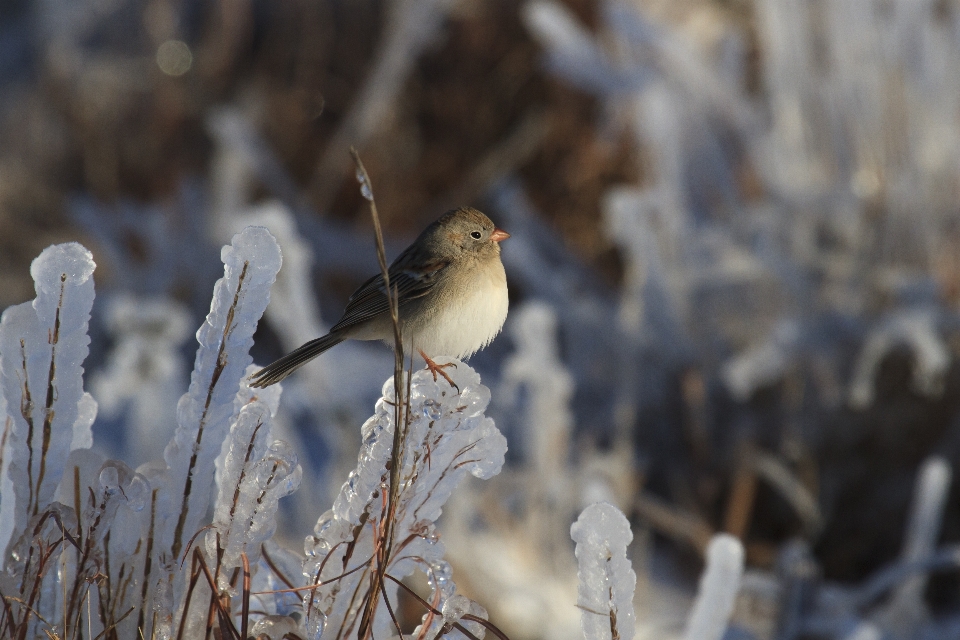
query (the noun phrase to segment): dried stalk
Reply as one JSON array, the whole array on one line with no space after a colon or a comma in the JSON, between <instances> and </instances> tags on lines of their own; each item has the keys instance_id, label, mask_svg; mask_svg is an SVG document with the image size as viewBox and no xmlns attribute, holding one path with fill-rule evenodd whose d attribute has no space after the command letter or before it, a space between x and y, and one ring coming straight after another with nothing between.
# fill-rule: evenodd
<instances>
[{"instance_id":1,"label":"dried stalk","mask_svg":"<svg viewBox=\"0 0 960 640\"><path fill-rule=\"evenodd\" d=\"M403 454L409 416L409 394L404 394L403 384L404 362L403 345L399 321L399 303L397 290L391 287L380 222L370 179L356 149L351 148L362 195L368 201L374 229L378 259L393 326L395 354L394 371L394 431L389 471L390 475L389 497L380 539L377 545L377 565L373 574L369 596L366 601L358 630L358 637L364 640L371 634L373 618L379 599L379 594L383 589L383 578L391 556L401 482L400 477L403 466Z\"/></svg>"}]
</instances>

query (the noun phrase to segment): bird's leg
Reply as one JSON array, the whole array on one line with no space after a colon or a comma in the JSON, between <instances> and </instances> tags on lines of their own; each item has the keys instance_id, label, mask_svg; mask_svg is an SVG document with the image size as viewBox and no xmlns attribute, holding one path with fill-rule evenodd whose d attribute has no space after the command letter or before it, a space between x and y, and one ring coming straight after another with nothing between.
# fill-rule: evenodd
<instances>
[{"instance_id":1,"label":"bird's leg","mask_svg":"<svg viewBox=\"0 0 960 640\"><path fill-rule=\"evenodd\" d=\"M448 367L452 367L456 368L456 364L452 362L440 365L435 362L425 354L423 350L418 350L426 365L432 374L435 381L437 380L438 375L443 377L451 386L457 389L458 393L460 392L458 385L456 385L450 377L443 369Z\"/></svg>"}]
</instances>

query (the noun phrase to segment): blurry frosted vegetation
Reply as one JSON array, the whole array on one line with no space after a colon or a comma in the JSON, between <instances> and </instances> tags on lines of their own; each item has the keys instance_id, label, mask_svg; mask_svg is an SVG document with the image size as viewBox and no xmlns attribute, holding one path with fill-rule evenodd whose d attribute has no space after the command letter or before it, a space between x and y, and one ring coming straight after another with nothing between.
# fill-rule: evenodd
<instances>
[{"instance_id":1,"label":"blurry frosted vegetation","mask_svg":"<svg viewBox=\"0 0 960 640\"><path fill-rule=\"evenodd\" d=\"M239 621L244 590L234 570L247 558L255 592L298 585L334 570L309 564L354 534L358 564L377 552L374 533L346 531L358 505L380 510L361 460L385 462L372 434L393 431L382 401L363 430L392 370L388 348L345 343L257 399L239 383L251 359L262 365L321 332L337 318L349 293L377 269L368 214L346 150L356 145L374 183L390 259L427 223L452 206L472 203L514 235L503 247L513 307L503 336L469 362L493 396L486 409L509 444L501 474L454 490L437 525L395 518L425 545L423 565L389 567L439 611L433 615L396 583L383 584L403 628L431 638L457 621L487 615L513 639L611 637L593 589L604 579L624 637L651 638L948 638L960 634L960 508L950 488L960 449L960 3L955 0L580 0L517 3L505 0L200 0L0 0L0 308L8 308L0 343L5 411L0 541L8 546L0 589L6 597L36 585L51 624L80 615L68 637L93 637L134 606L112 633L131 638L141 616L147 628L200 638L212 607L205 577L183 610L194 555L168 583L142 582L149 556L155 581L203 525L191 548L219 561L230 610ZM223 275L223 301L239 274L220 249L249 224L271 230L233 248L259 270L281 269L258 289L239 336L207 418L196 420L204 378L219 366L211 291ZM254 597L256 634L305 633L327 619L325 638L355 635L363 623L336 592ZM50 274L64 264L78 265L76 289L61 307L72 324L52 418L42 402L23 410L18 336L29 335L37 349L26 366L44 401L49 373ZM35 532L34 542L60 557L39 582L16 576L19 537L52 500L61 503ZM16 422L35 409L38 425L50 419L50 467L27 474ZM422 415L455 413L430 385L414 399ZM159 503L155 549L141 548L152 496ZM397 633L383 606L368 623L377 639ZM245 473L228 443L245 441L258 470ZM588 508L570 540L570 526L589 504L615 504L628 518L630 531L606 508ZM492 445L476 475L489 477L504 454ZM177 502L194 467L208 475L191 487L190 509ZM207 444L185 457L198 424L210 424ZM430 453L425 481L450 462L441 449ZM367 585L361 570L324 588ZM607 574L584 560L610 556ZM414 491L400 502L414 509L424 497ZM24 615L10 600L0 615ZM453 419L449 447L463 432ZM84 532L66 542L60 529Z\"/></svg>"}]
</instances>

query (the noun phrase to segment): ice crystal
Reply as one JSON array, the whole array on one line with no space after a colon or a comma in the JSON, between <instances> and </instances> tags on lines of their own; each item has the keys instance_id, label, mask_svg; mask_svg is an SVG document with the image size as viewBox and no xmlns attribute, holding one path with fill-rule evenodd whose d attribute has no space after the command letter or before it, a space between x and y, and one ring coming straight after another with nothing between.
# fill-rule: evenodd
<instances>
[{"instance_id":1,"label":"ice crystal","mask_svg":"<svg viewBox=\"0 0 960 640\"><path fill-rule=\"evenodd\" d=\"M163 454L168 468L158 476L160 492L157 504L158 553L178 559L190 537L200 528L209 505L213 488L215 462L238 408L235 402L240 381L251 361L249 354L253 334L269 300L269 289L280 267L281 259L279 248L271 235L261 227L249 227L234 237L231 245L224 247L221 256L225 268L224 275L215 285L211 309L197 336L199 346L188 392L180 399L177 410L178 424L173 438Z\"/></svg>"},{"instance_id":2,"label":"ice crystal","mask_svg":"<svg viewBox=\"0 0 960 640\"><path fill-rule=\"evenodd\" d=\"M279 397L278 386L263 391L267 401L252 396L243 405L230 429L226 444L226 455L217 478L219 489L213 521L214 529L206 534L206 545L210 557L215 557L218 547L222 550L221 565L224 574L241 564L240 555L246 553L251 564L256 564L259 558L261 544L272 536L276 526L276 515L279 499L298 489L302 472L295 453L284 441L272 441L272 421ZM243 386L238 398L252 395L249 387Z\"/></svg>"},{"instance_id":3,"label":"ice crystal","mask_svg":"<svg viewBox=\"0 0 960 640\"><path fill-rule=\"evenodd\" d=\"M633 537L628 521L620 510L608 503L595 503L584 510L578 519L571 527L571 536L576 543L576 556L578 560L579 595L578 604L582 611L581 624L585 640L632 640L636 622L633 604L636 576L626 555L626 550Z\"/></svg>"},{"instance_id":4,"label":"ice crystal","mask_svg":"<svg viewBox=\"0 0 960 640\"><path fill-rule=\"evenodd\" d=\"M490 419L483 415L490 396L475 372L463 362L453 361L457 368L447 368L461 392L442 379L436 382L428 371L414 372L411 383L409 419L401 422L404 446L400 463L398 499L395 506L394 527L387 573L399 579L417 569L426 573L439 606L456 593L448 564L442 560L443 548L434 524L453 489L467 473L485 480L501 471L507 443ZM390 487L390 461L395 424L393 379L387 381L374 415L362 427L363 442L355 471L351 472L331 510L319 517L313 535L306 537L304 573L310 583L321 585L303 599L309 624L324 625L330 634L356 633L362 598L345 596L370 583L378 534L383 528ZM384 606L380 606L374 624L374 637L387 637L394 630ZM388 582L384 591L394 601L396 586ZM424 622L429 627L433 616L429 613Z\"/></svg>"},{"instance_id":5,"label":"ice crystal","mask_svg":"<svg viewBox=\"0 0 960 640\"><path fill-rule=\"evenodd\" d=\"M37 295L34 301L7 308L0 319L0 351L3 355L1 384L12 426L7 438L5 456L9 456L8 472L12 487L0 503L0 549L6 549L9 542L18 538L26 529L27 521L41 513L52 500L71 448L89 447L91 443L90 427L96 414L96 403L83 392L82 364L88 353L88 321L94 298L93 272L95 267L91 253L75 242L48 247L31 265Z\"/></svg>"},{"instance_id":6,"label":"ice crystal","mask_svg":"<svg viewBox=\"0 0 960 640\"><path fill-rule=\"evenodd\" d=\"M706 568L701 577L697 599L687 621L683 639L688 640L720 640L723 636L731 615L743 572L744 548L738 539L727 534L718 534L713 537L707 548Z\"/></svg>"}]
</instances>

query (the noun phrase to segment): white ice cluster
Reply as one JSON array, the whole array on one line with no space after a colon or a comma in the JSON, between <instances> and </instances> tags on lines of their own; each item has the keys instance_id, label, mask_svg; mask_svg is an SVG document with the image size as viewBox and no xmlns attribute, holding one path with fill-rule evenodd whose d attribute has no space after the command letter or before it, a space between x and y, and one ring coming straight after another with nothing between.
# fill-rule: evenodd
<instances>
[{"instance_id":1,"label":"white ice cluster","mask_svg":"<svg viewBox=\"0 0 960 640\"><path fill-rule=\"evenodd\" d=\"M949 347L945 343L937 327L937 314L931 310L910 310L892 313L876 328L871 332L857 359L849 390L849 401L851 406L857 409L863 409L871 405L875 398L875 378L881 363L894 348L902 345L908 347L914 356L913 385L916 391L924 395L936 397L943 391L946 374L952 359Z\"/></svg>"},{"instance_id":2,"label":"white ice cluster","mask_svg":"<svg viewBox=\"0 0 960 640\"><path fill-rule=\"evenodd\" d=\"M579 595L578 604L582 611L581 626L585 640L633 640L636 621L633 604L636 576L626 555L626 550L633 538L629 523L621 511L613 505L601 502L588 506L571 527L571 536L576 544L575 552L578 562Z\"/></svg>"},{"instance_id":3,"label":"white ice cluster","mask_svg":"<svg viewBox=\"0 0 960 640\"><path fill-rule=\"evenodd\" d=\"M457 611L469 612L459 600L446 604L456 595L450 567L443 559L444 548L434 524L454 487L469 473L484 480L501 471L507 443L490 418L483 416L491 395L470 366L454 360L448 370L460 391L442 379L436 382L428 371L416 371L410 381L410 421L401 421L405 445L402 453L392 548L385 572L398 579L418 569L425 573L433 591L432 604L443 612L443 618L458 618ZM308 583L320 585L304 599L310 637L342 637L356 633L364 598L381 596L361 591L370 583L376 544L383 526L390 488L390 462L395 425L395 397L393 378L386 382L374 415L362 426L363 442L357 465L329 511L322 515L304 545L307 556L303 569ZM388 637L396 632L381 601L374 620L373 637ZM384 595L395 603L396 585L388 580ZM436 617L428 612L422 625L432 629Z\"/></svg>"},{"instance_id":4,"label":"white ice cluster","mask_svg":"<svg viewBox=\"0 0 960 640\"><path fill-rule=\"evenodd\" d=\"M76 633L71 625L97 576L118 581L114 590L95 590L97 607L128 606L142 599L138 583L129 578L138 572L136 559L130 559L141 528L134 522L148 500L149 486L144 477L120 461L108 460L88 449L92 443L91 426L97 412L97 403L83 390L81 365L88 352L87 326L94 296L92 275L95 267L91 254L77 243L50 246L33 263L31 271L38 295L34 301L6 309L0 324L0 344L3 391L2 407L19 409L0 414L8 430L3 451L4 468L0 490L0 544L5 550L0 592L19 598L42 619L68 621L61 637ZM39 617L21 616L21 629L30 637L43 637ZM52 571L41 550L59 549L57 571ZM104 566L103 555L108 548L118 560L111 566ZM66 547L65 532L71 532L71 544Z\"/></svg>"},{"instance_id":5,"label":"white ice cluster","mask_svg":"<svg viewBox=\"0 0 960 640\"><path fill-rule=\"evenodd\" d=\"M0 322L0 353L2 357L2 388L12 426L3 450L3 458L10 461L0 500L0 551L6 550L26 530L27 522L52 502L71 449L88 448L92 445L91 427L97 411L97 404L83 389L83 362L88 353L89 339L87 329L94 296L93 273L95 266L91 253L77 243L50 246L31 264L37 297L33 301L5 309Z\"/></svg>"},{"instance_id":6,"label":"white ice cluster","mask_svg":"<svg viewBox=\"0 0 960 640\"><path fill-rule=\"evenodd\" d=\"M251 362L249 351L254 331L269 301L269 290L281 265L280 250L272 236L263 227L249 227L234 237L230 246L224 247L221 257L225 267L224 277L216 283L209 314L196 336L200 344L189 389L178 404L178 424L174 436L163 454L167 467L157 479L161 494L158 499L162 505L157 525L160 548L169 552L170 559L178 559L190 537L200 528L210 503L214 481L214 464L230 426L238 410L234 402L240 382Z\"/></svg>"},{"instance_id":7,"label":"white ice cluster","mask_svg":"<svg viewBox=\"0 0 960 640\"><path fill-rule=\"evenodd\" d=\"M732 613L743 573L744 557L743 545L736 537L726 534L717 534L711 540L707 548L706 568L700 579L698 594L691 612L688 618L683 636L684 640L720 640L723 636Z\"/></svg>"},{"instance_id":8,"label":"white ice cluster","mask_svg":"<svg viewBox=\"0 0 960 640\"><path fill-rule=\"evenodd\" d=\"M246 553L250 565L255 565L260 556L260 545L272 536L276 527L276 516L279 500L298 489L302 473L297 454L285 441L272 439L272 422L279 404L281 386L275 385L266 389L252 389L244 383L235 401L242 405L224 445L224 456L218 460L217 484L219 489L214 513L213 528L206 535L206 546L209 557L214 558L221 549L221 577L224 589L230 572L241 565L241 554ZM252 373L258 368L251 366L247 373Z\"/></svg>"},{"instance_id":9,"label":"white ice cluster","mask_svg":"<svg viewBox=\"0 0 960 640\"><path fill-rule=\"evenodd\" d=\"M945 458L933 456L924 461L919 470L900 558L904 564L919 564L933 556L941 533L941 527L952 480L952 468ZM893 630L895 637L909 637L911 629L915 628L929 616L929 611L924 595L928 582L928 573L918 573L907 578L898 585L889 601L878 613L876 618L885 628Z\"/></svg>"}]
</instances>

